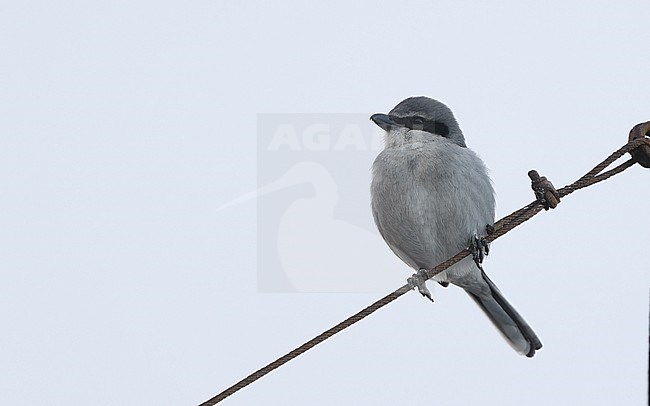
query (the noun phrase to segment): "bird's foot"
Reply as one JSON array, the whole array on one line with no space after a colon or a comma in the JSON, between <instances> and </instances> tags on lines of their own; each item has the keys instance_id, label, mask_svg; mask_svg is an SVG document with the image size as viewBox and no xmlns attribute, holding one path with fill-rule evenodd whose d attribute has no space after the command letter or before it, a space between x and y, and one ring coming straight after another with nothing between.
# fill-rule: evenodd
<instances>
[{"instance_id":1,"label":"bird's foot","mask_svg":"<svg viewBox=\"0 0 650 406\"><path fill-rule=\"evenodd\" d=\"M418 292L423 296L427 298L433 302L432 296L430 292L426 286L427 275L427 271L424 269L420 269L420 270L407 279L407 283L413 288L417 288Z\"/></svg>"},{"instance_id":2,"label":"bird's foot","mask_svg":"<svg viewBox=\"0 0 650 406\"><path fill-rule=\"evenodd\" d=\"M472 253L473 259L477 266L482 269L481 265L486 256L488 256L489 252L489 245L484 237L480 237L475 233L470 240L469 248L467 249Z\"/></svg>"}]
</instances>

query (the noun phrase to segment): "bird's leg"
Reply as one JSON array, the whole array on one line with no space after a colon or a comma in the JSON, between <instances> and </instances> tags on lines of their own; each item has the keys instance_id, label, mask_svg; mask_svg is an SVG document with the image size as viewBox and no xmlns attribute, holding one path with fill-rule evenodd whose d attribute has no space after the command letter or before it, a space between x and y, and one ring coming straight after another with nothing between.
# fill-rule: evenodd
<instances>
[{"instance_id":1,"label":"bird's leg","mask_svg":"<svg viewBox=\"0 0 650 406\"><path fill-rule=\"evenodd\" d=\"M430 292L426 286L427 275L427 271L424 269L420 269L420 270L407 279L407 283L413 288L417 288L419 293L433 302L432 296Z\"/></svg>"},{"instance_id":2,"label":"bird's leg","mask_svg":"<svg viewBox=\"0 0 650 406\"><path fill-rule=\"evenodd\" d=\"M479 268L482 269L481 265L484 259L489 253L489 245L486 241L484 237L479 237L477 233L473 233L475 234L470 238L469 249L472 254L474 261Z\"/></svg>"}]
</instances>

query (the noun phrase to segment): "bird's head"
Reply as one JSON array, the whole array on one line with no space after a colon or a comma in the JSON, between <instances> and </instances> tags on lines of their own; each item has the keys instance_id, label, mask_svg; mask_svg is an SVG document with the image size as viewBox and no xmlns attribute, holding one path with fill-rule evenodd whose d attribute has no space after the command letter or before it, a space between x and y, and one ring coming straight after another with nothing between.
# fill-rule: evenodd
<instances>
[{"instance_id":1,"label":"bird's head","mask_svg":"<svg viewBox=\"0 0 650 406\"><path fill-rule=\"evenodd\" d=\"M370 117L372 121L387 132L389 141L391 137L409 138L413 135L418 135L417 139L424 139L434 137L443 137L462 147L466 147L463 134L451 110L441 102L424 96L410 97L397 104L388 114L375 114Z\"/></svg>"}]
</instances>

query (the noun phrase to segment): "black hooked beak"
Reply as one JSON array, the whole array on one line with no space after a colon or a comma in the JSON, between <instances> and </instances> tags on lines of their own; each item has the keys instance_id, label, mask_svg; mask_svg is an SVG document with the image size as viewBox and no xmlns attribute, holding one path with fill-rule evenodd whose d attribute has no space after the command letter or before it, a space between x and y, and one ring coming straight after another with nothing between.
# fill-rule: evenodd
<instances>
[{"instance_id":1,"label":"black hooked beak","mask_svg":"<svg viewBox=\"0 0 650 406\"><path fill-rule=\"evenodd\" d=\"M379 114L373 114L370 118L373 122L381 128L386 131L390 131L391 128L401 126L401 125L395 122L389 115L385 114L377 113Z\"/></svg>"}]
</instances>

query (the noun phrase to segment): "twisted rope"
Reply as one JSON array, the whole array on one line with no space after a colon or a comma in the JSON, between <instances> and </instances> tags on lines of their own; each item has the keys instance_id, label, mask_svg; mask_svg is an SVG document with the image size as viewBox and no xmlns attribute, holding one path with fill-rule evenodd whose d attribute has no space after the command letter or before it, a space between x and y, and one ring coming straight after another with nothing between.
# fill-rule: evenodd
<instances>
[{"instance_id":1,"label":"twisted rope","mask_svg":"<svg viewBox=\"0 0 650 406\"><path fill-rule=\"evenodd\" d=\"M199 406L212 406L264 376L339 332L361 320L410 291L413 287L406 284L360 311L262 368L256 371L212 398L204 402ZM622 172L636 163L633 158L606 172L600 173L624 154L636 149L643 144L646 148L650 147L650 140L646 138L638 138L629 142L611 155L578 180L556 191L560 197L564 197L578 190L602 181ZM536 200L496 222L491 232L484 240L489 243L495 240L526 221L547 207L543 201ZM443 271L471 254L468 249L464 249L457 254L426 273L426 280Z\"/></svg>"}]
</instances>

